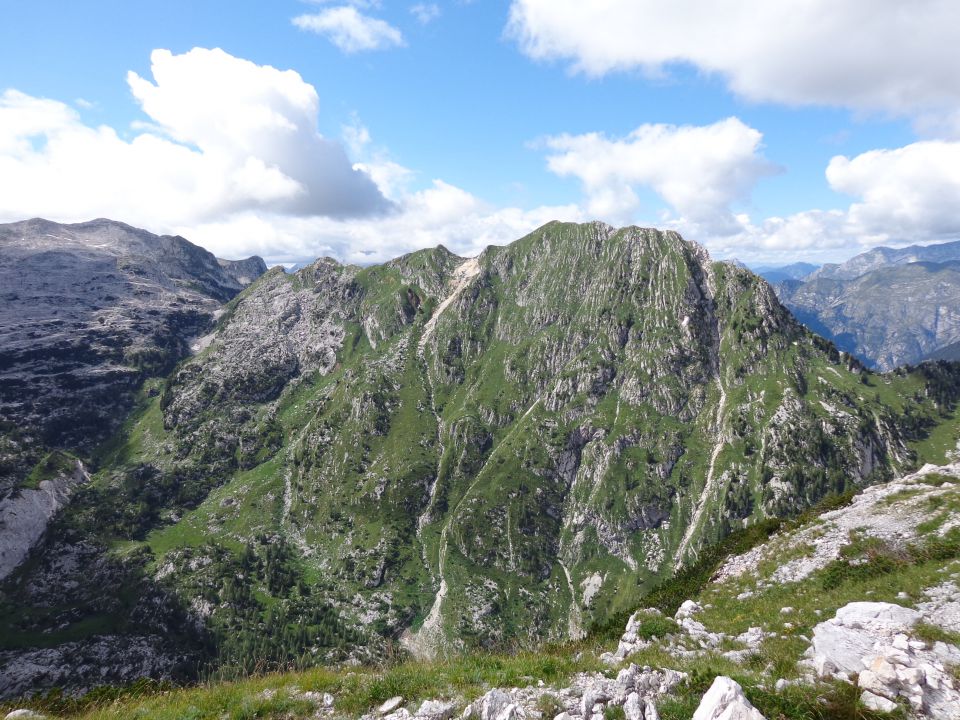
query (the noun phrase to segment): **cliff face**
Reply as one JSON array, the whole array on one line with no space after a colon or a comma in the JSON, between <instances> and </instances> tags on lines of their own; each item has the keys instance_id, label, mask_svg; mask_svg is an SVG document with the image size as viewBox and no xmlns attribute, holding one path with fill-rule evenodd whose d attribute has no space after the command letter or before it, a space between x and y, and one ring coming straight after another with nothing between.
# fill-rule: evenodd
<instances>
[{"instance_id":1,"label":"cliff face","mask_svg":"<svg viewBox=\"0 0 960 720\"><path fill-rule=\"evenodd\" d=\"M775 285L779 298L808 327L835 342L838 347L855 355L872 367L886 371L905 364L915 364L929 358L954 358L955 352L951 347L960 341L960 241L923 247L917 246L900 249L878 248L859 255L840 265L826 265L800 280L783 279Z\"/></svg>"},{"instance_id":2,"label":"cliff face","mask_svg":"<svg viewBox=\"0 0 960 720\"><path fill-rule=\"evenodd\" d=\"M50 576L58 555L81 543L92 549L76 563L119 563L138 577L139 606L153 602L158 626L195 623L209 633L208 660L237 664L252 656L280 662L308 653L316 661L378 653L393 639L416 655L581 635L596 619L632 606L642 593L710 543L765 516L796 513L829 493L882 479L914 461L907 445L950 399L950 374L874 377L793 320L766 283L742 268L711 261L703 249L668 231L552 223L516 242L464 260L439 247L365 269L323 259L291 275L272 270L230 302L202 349L160 384L152 383L134 419L26 569L5 586L6 601L30 607L32 589ZM15 629L23 645L50 620L38 612ZM77 617L96 611L93 594L74 603ZM936 380L941 395L924 391Z\"/></svg>"},{"instance_id":3,"label":"cliff face","mask_svg":"<svg viewBox=\"0 0 960 720\"><path fill-rule=\"evenodd\" d=\"M49 447L87 451L114 432L130 408L133 394L145 377L166 373L189 352L190 338L209 330L222 302L231 299L245 284L239 275L255 279L264 264L258 257L222 268L215 256L179 237L159 236L105 219L67 226L39 219L0 226L0 498L15 488Z\"/></svg>"}]
</instances>

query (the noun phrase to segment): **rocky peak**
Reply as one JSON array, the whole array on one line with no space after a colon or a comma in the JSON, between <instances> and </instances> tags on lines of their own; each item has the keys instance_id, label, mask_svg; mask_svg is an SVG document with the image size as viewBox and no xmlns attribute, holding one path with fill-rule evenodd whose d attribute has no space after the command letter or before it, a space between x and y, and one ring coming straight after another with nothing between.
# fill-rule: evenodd
<instances>
[{"instance_id":1,"label":"rocky peak","mask_svg":"<svg viewBox=\"0 0 960 720\"><path fill-rule=\"evenodd\" d=\"M45 446L87 450L111 433L122 420L143 378L166 372L189 352L190 339L208 330L222 303L243 289L241 278L224 269L212 254L180 237L158 235L104 218L77 224L59 224L39 218L0 226L0 366L0 427L19 427L15 439L12 431L0 430L0 493L28 472ZM255 276L264 265L258 258L242 261L245 274Z\"/></svg>"}]
</instances>

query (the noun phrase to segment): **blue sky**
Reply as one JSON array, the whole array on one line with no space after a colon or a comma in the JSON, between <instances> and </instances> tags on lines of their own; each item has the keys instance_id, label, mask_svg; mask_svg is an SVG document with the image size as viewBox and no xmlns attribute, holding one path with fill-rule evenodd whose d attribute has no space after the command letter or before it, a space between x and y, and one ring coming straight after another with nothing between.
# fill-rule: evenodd
<instances>
[{"instance_id":1,"label":"blue sky","mask_svg":"<svg viewBox=\"0 0 960 720\"><path fill-rule=\"evenodd\" d=\"M105 214L159 232L179 232L229 258L255 252L286 263L327 253L351 261L372 261L440 242L466 254L519 236L551 217L673 227L717 255L757 262L841 259L872 245L943 241L960 235L950 204L960 198L958 82L939 69L958 65L960 12L944 1L918 0L905 21L900 4L883 0L785 0L775 14L748 0L678 1L680 20L648 0L469 2L265 2L261 0L67 3L37 0L0 6L0 222L40 215L69 222ZM247 127L228 144L217 140L218 127L266 109L295 127L289 139ZM300 81L280 92L281 72L295 70ZM315 106L298 104L308 86L315 90ZM142 82L139 96L127 75L132 71ZM838 50L838 37L857 55Z\"/></svg>"}]
</instances>

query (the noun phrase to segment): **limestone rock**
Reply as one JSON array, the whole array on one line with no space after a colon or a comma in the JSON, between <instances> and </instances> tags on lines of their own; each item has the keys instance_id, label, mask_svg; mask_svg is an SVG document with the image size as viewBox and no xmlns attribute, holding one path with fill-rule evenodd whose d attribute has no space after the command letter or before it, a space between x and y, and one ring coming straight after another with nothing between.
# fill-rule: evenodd
<instances>
[{"instance_id":1,"label":"limestone rock","mask_svg":"<svg viewBox=\"0 0 960 720\"><path fill-rule=\"evenodd\" d=\"M740 685L730 678L723 676L718 676L702 699L693 716L693 720L764 720L763 715L747 700Z\"/></svg>"},{"instance_id":2,"label":"limestone rock","mask_svg":"<svg viewBox=\"0 0 960 720\"><path fill-rule=\"evenodd\" d=\"M421 718L425 718L429 720L448 720L455 714L456 706L454 702L439 700L425 700L416 712L414 717Z\"/></svg>"},{"instance_id":3,"label":"limestone rock","mask_svg":"<svg viewBox=\"0 0 960 720\"><path fill-rule=\"evenodd\" d=\"M403 704L404 700L402 696L394 696L385 701L377 708L377 712L382 715L386 715L395 711Z\"/></svg>"},{"instance_id":4,"label":"limestone rock","mask_svg":"<svg viewBox=\"0 0 960 720\"><path fill-rule=\"evenodd\" d=\"M835 618L816 625L806 662L821 677L833 676L847 680L856 675L858 686L863 690L862 701L870 709L886 711L895 706L898 698L905 700L915 712L934 718L953 720L960 718L960 691L949 669L960 659L960 649L940 642L928 649L925 643L910 639L912 628L923 616L917 611L888 603L856 602L839 609Z\"/></svg>"}]
</instances>

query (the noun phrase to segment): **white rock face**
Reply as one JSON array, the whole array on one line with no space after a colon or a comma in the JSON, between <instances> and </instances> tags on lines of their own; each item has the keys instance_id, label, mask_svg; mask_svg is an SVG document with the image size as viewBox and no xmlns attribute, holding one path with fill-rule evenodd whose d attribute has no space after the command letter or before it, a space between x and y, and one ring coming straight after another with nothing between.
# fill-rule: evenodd
<instances>
[{"instance_id":1,"label":"white rock face","mask_svg":"<svg viewBox=\"0 0 960 720\"><path fill-rule=\"evenodd\" d=\"M396 696L391 698L390 698L382 703L376 711L384 716L395 711L403 704L404 700L402 696Z\"/></svg>"},{"instance_id":2,"label":"white rock face","mask_svg":"<svg viewBox=\"0 0 960 720\"><path fill-rule=\"evenodd\" d=\"M929 518L927 503L930 499L955 492L951 487L935 487L925 484L924 479L932 473L960 477L960 462L942 466L926 465L918 471L893 481L864 489L849 506L823 514L818 522L801 531L789 534L789 547L777 542L786 538L778 536L742 555L729 558L717 573L714 579L721 582L745 576L755 575L758 567L764 559L774 558L788 548L807 545L812 549L809 554L783 562L768 580L775 584L800 582L838 558L842 549L850 544L851 533L860 533L868 537L877 538L898 547L917 539L917 525ZM917 495L906 502L886 503L885 499L905 490L914 491ZM940 530L941 534L960 522L960 518L951 518L946 521Z\"/></svg>"},{"instance_id":3,"label":"white rock face","mask_svg":"<svg viewBox=\"0 0 960 720\"><path fill-rule=\"evenodd\" d=\"M430 720L449 720L455 713L456 706L453 702L438 700L425 700L414 715L419 718L427 718Z\"/></svg>"},{"instance_id":4,"label":"white rock face","mask_svg":"<svg viewBox=\"0 0 960 720\"><path fill-rule=\"evenodd\" d=\"M673 690L687 678L686 674L668 669L657 670L632 664L621 669L614 680L599 673L581 673L574 676L569 687L558 689L535 687L491 690L467 707L462 716L462 720L517 720L540 717L542 712L538 705L543 696L550 696L562 709L553 720L589 720L603 717L607 707L622 707L627 720L660 720L655 703L660 696Z\"/></svg>"},{"instance_id":5,"label":"white rock face","mask_svg":"<svg viewBox=\"0 0 960 720\"><path fill-rule=\"evenodd\" d=\"M694 601L688 599L682 603L675 614L675 619L679 621L686 618L690 618L702 611L702 607Z\"/></svg>"},{"instance_id":6,"label":"white rock face","mask_svg":"<svg viewBox=\"0 0 960 720\"><path fill-rule=\"evenodd\" d=\"M822 675L842 673L851 675L867 669L863 659L871 653L874 643L881 639L892 639L896 634L913 627L922 617L917 611L888 603L870 602L853 602L839 609L833 619L820 623L815 627L811 645L814 662L819 662L818 673Z\"/></svg>"},{"instance_id":7,"label":"white rock face","mask_svg":"<svg viewBox=\"0 0 960 720\"><path fill-rule=\"evenodd\" d=\"M856 675L858 685L863 691L861 699L868 708L890 712L898 699L906 701L914 712L928 717L946 720L960 720L960 690L949 669L960 663L960 649L938 641L930 648L927 643L911 637L914 626L924 617L919 611L888 603L856 602L840 608L835 617L816 626L806 662L820 677L834 677L849 681Z\"/></svg>"},{"instance_id":8,"label":"white rock face","mask_svg":"<svg viewBox=\"0 0 960 720\"><path fill-rule=\"evenodd\" d=\"M764 720L763 715L747 700L739 684L730 678L723 676L718 676L702 699L694 715L692 720Z\"/></svg>"},{"instance_id":9,"label":"white rock face","mask_svg":"<svg viewBox=\"0 0 960 720\"><path fill-rule=\"evenodd\" d=\"M88 479L82 464L78 461L72 475L41 481L37 489L23 489L0 501L0 580L6 578L26 557L43 535L51 519L68 502L76 487Z\"/></svg>"}]
</instances>

